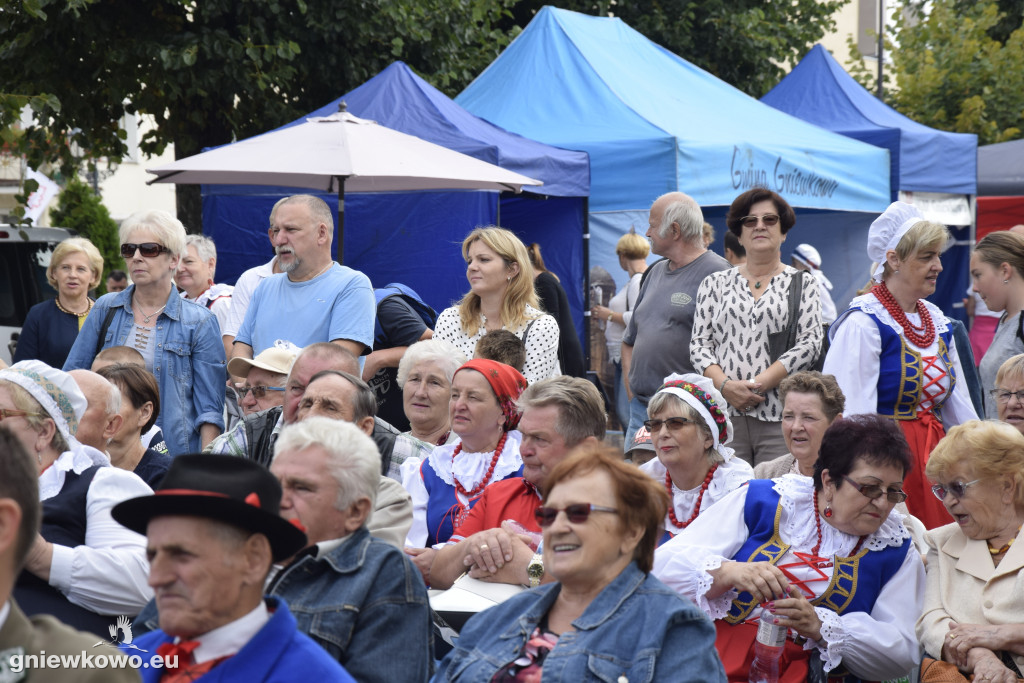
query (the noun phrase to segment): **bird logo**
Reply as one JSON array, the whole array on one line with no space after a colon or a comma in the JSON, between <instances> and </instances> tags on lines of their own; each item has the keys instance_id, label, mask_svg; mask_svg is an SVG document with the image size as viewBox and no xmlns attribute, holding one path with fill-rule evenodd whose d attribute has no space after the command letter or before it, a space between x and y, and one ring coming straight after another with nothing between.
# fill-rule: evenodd
<instances>
[{"instance_id":1,"label":"bird logo","mask_svg":"<svg viewBox=\"0 0 1024 683\"><path fill-rule=\"evenodd\" d=\"M111 641L100 641L92 646L95 647L106 644L110 644L116 647L120 647L137 650L141 652L149 652L133 644L133 635L131 626L131 622L126 615L119 616L114 624L109 625L108 630L111 637ZM117 635L120 630L121 636Z\"/></svg>"}]
</instances>

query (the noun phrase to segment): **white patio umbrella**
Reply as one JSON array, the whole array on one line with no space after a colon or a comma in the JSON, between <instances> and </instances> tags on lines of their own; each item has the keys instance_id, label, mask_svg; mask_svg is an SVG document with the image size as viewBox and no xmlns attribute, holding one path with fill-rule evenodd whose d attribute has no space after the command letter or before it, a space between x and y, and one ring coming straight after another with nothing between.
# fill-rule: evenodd
<instances>
[{"instance_id":1,"label":"white patio umbrella","mask_svg":"<svg viewBox=\"0 0 1024 683\"><path fill-rule=\"evenodd\" d=\"M347 113L343 110L326 117L313 117L300 124L280 129L182 159L161 167L146 170L158 176L148 184L166 182L181 184L248 184L307 188L338 193L337 260L343 262L344 198L345 192L404 192L426 190L480 190L520 192L523 185L542 185L539 181Z\"/></svg>"}]
</instances>

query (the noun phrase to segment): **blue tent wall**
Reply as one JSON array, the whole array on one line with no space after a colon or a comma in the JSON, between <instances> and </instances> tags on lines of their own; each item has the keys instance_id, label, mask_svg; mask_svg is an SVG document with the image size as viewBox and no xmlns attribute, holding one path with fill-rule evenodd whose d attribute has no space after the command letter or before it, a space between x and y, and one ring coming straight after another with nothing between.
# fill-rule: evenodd
<instances>
[{"instance_id":1,"label":"blue tent wall","mask_svg":"<svg viewBox=\"0 0 1024 683\"><path fill-rule=\"evenodd\" d=\"M549 269L560 277L568 295L578 332L583 333L583 243L585 198L589 192L589 160L584 152L559 149L507 132L472 115L414 74L404 63L396 62L366 83L308 115L326 115L337 110L343 100L351 113L545 182L543 186L521 195L469 192L388 194L346 194L345 264L366 273L376 287L395 280L410 285L439 312L468 289L460 248L463 237L478 226L499 223L515 231L526 243L539 242ZM216 185L203 185L203 231L218 243L218 281L233 282L244 270L269 260L272 255L266 233L270 209L279 198L303 191L295 188ZM313 191L336 209L338 197ZM305 116L288 126L305 121Z\"/></svg>"},{"instance_id":2,"label":"blue tent wall","mask_svg":"<svg viewBox=\"0 0 1024 683\"><path fill-rule=\"evenodd\" d=\"M895 182L892 187L893 199L899 190L961 194L977 194L977 135L953 133L931 128L906 117L879 100L854 80L820 43L814 47L779 84L760 100L779 110L832 131L890 149Z\"/></svg>"},{"instance_id":3,"label":"blue tent wall","mask_svg":"<svg viewBox=\"0 0 1024 683\"><path fill-rule=\"evenodd\" d=\"M704 207L723 206L754 184L766 183L797 207L831 211L864 212L853 220L866 223L889 203L888 152L829 132L769 108L648 40L618 19L593 17L545 6L514 42L455 100L471 112L506 129L549 144L589 152L591 163L590 264L604 268L620 286L626 281L614 252L615 242L633 226L641 235L648 229L647 210L657 195L676 190L687 192Z\"/></svg>"}]
</instances>

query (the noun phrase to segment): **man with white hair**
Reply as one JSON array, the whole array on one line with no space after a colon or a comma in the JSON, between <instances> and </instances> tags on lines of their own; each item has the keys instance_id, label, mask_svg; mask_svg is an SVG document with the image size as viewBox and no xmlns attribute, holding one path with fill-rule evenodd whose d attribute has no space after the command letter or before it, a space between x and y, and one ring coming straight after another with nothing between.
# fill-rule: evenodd
<instances>
[{"instance_id":1,"label":"man with white hair","mask_svg":"<svg viewBox=\"0 0 1024 683\"><path fill-rule=\"evenodd\" d=\"M370 280L362 273L333 262L331 253L334 225L332 213L324 201L312 195L295 195L281 200L273 207L270 218L272 238L278 258L277 263L284 274L268 277L257 286L234 344L233 356L251 358L282 338L302 348L316 342L330 342L342 346L358 357L371 347L374 338L375 300ZM287 315L287 325L282 325L282 315Z\"/></svg>"},{"instance_id":2,"label":"man with white hair","mask_svg":"<svg viewBox=\"0 0 1024 683\"><path fill-rule=\"evenodd\" d=\"M694 373L689 350L699 285L707 275L731 268L729 262L705 248L703 240L703 215L696 201L681 192L670 192L657 198L650 208L648 236L652 252L665 258L651 266L645 275L633 312L622 341L622 371L630 401L630 419L624 435L626 444L631 443L633 435L647 417L647 403L661 385L664 377L674 372Z\"/></svg>"},{"instance_id":3,"label":"man with white hair","mask_svg":"<svg viewBox=\"0 0 1024 683\"><path fill-rule=\"evenodd\" d=\"M75 436L80 443L94 448L102 452L106 452L108 443L119 431L123 423L123 418L120 414L121 394L119 389L97 373L82 368L68 372L87 399L87 407L81 419Z\"/></svg>"},{"instance_id":4,"label":"man with white hair","mask_svg":"<svg viewBox=\"0 0 1024 683\"><path fill-rule=\"evenodd\" d=\"M378 452L373 440L352 423L314 416L282 429L275 447L275 456L270 469L282 485L281 516L305 528L309 544L274 576L265 593L286 600L296 618L299 630L313 638L360 683L428 680L433 655L430 647L431 619L426 589L418 571L400 549L371 535L365 524L374 508L380 477Z\"/></svg>"}]
</instances>

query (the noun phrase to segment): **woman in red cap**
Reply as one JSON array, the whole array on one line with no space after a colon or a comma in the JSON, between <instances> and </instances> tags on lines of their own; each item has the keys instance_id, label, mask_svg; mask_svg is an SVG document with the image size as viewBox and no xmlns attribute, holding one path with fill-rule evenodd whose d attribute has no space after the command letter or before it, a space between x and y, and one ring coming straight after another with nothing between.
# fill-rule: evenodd
<instances>
[{"instance_id":1,"label":"woman in red cap","mask_svg":"<svg viewBox=\"0 0 1024 683\"><path fill-rule=\"evenodd\" d=\"M514 430L520 418L515 402L526 386L526 381L520 373L509 366L491 360L473 359L462 365L453 377L449 408L452 430L459 438L455 442L436 447L426 459L410 458L402 466L403 483L413 499L413 524L406 545L417 548L429 547L447 540L489 483L521 474L522 463L519 453L521 434Z\"/></svg>"}]
</instances>

